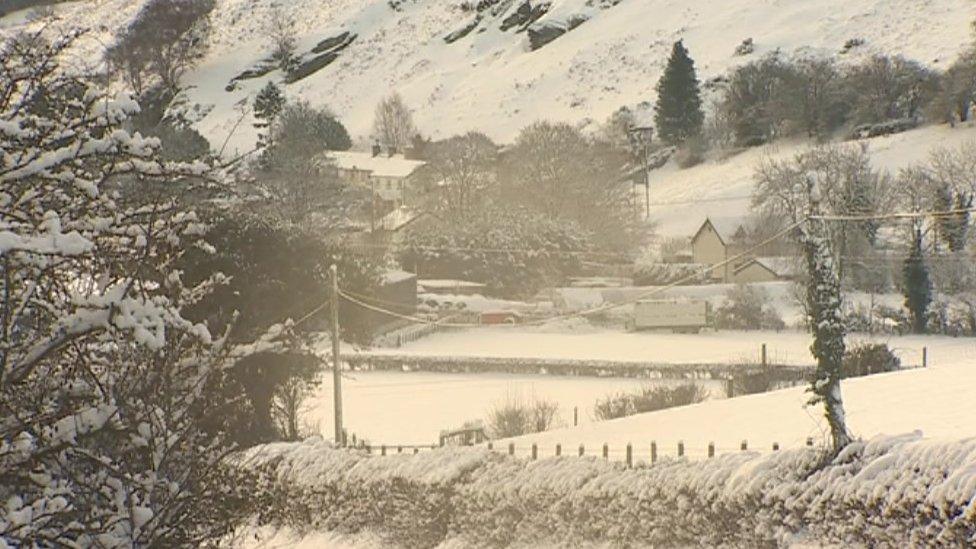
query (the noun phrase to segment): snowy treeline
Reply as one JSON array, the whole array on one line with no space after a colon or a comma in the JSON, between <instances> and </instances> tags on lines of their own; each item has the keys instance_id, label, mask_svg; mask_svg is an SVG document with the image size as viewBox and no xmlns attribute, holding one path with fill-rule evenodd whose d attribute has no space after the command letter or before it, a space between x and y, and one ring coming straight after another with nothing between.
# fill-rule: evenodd
<instances>
[{"instance_id":1,"label":"snowy treeline","mask_svg":"<svg viewBox=\"0 0 976 549\"><path fill-rule=\"evenodd\" d=\"M852 443L826 467L817 469L823 454L813 449L791 450L762 455L752 452L723 455L700 463L669 459L653 466L630 469L595 458L562 457L530 462L483 450L440 449L429 453L381 457L355 451L337 451L321 441L256 447L239 458L242 464L263 470L262 499L279 504L261 516L261 522L303 531L373 532L396 546L431 547L453 538L465 546L503 546L513 544L599 543L668 546L770 546L800 540L873 546L962 546L976 539L976 509L971 505L976 492L976 441L934 442L913 434Z\"/></svg>"}]
</instances>

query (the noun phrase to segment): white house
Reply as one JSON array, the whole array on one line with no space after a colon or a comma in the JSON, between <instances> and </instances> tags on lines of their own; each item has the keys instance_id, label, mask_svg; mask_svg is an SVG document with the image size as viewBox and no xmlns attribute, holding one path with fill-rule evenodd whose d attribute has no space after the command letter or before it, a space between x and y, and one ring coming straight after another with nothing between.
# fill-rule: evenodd
<instances>
[{"instance_id":1,"label":"white house","mask_svg":"<svg viewBox=\"0 0 976 549\"><path fill-rule=\"evenodd\" d=\"M324 155L324 159L335 167L340 178L349 184L361 185L370 189L375 195L395 208L403 204L414 177L418 170L426 164L422 161L407 159L401 154L383 154L375 147L372 152L340 151L327 151Z\"/></svg>"}]
</instances>

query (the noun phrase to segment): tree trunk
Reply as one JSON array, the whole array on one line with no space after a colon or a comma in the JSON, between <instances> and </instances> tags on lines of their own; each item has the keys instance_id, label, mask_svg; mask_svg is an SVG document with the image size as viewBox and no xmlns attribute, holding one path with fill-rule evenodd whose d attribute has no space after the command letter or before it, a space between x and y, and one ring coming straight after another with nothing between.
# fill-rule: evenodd
<instances>
[{"instance_id":1,"label":"tree trunk","mask_svg":"<svg viewBox=\"0 0 976 549\"><path fill-rule=\"evenodd\" d=\"M830 248L830 241L827 222L821 219L810 218L800 232L810 277L807 288L807 303L814 340L811 350L817 361L815 376L811 383L811 404L823 403L826 417L831 433L833 456L851 441L847 428L841 392L842 362L845 351L845 330L841 309L840 283ZM811 215L819 215L816 203L812 201Z\"/></svg>"}]
</instances>

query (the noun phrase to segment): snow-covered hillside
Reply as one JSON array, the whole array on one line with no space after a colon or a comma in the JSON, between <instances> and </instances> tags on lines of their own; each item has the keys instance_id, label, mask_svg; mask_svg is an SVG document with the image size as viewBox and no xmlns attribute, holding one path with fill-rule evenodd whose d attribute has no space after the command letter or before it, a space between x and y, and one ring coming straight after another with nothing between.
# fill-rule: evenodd
<instances>
[{"instance_id":1,"label":"snow-covered hillside","mask_svg":"<svg viewBox=\"0 0 976 549\"><path fill-rule=\"evenodd\" d=\"M713 159L692 168L681 170L673 161L664 167L650 172L650 214L659 235L690 238L708 216L719 217L744 216L748 214L752 193L755 185L754 176L757 167L763 159L787 160L812 147L812 143L783 140L766 146L752 148L726 159ZM926 162L933 151L940 149L956 149L976 143L976 126L956 127L942 125L925 127L904 133L861 140L857 142L867 147L874 167L896 176L900 169ZM643 189L636 189L638 200L644 200Z\"/></svg>"},{"instance_id":2,"label":"snow-covered hillside","mask_svg":"<svg viewBox=\"0 0 976 549\"><path fill-rule=\"evenodd\" d=\"M333 108L355 136L367 136L376 102L395 89L413 107L420 130L435 137L477 128L502 141L509 140L524 124L542 118L580 122L600 122L617 107L655 100L654 88L673 40L685 39L704 81L726 71L731 66L778 49L811 51L835 55L849 38L862 38L866 43L841 58L858 59L873 52L900 53L936 67L945 67L965 46L976 7L968 0L725 0L718 11L714 0L316 0L216 0L211 51L189 78L191 100L204 106L198 128L217 146L237 127L226 152L249 149L256 140L249 113L240 110L268 80L282 81L280 70L239 82L232 91L225 91L231 79L265 59L270 50L263 32L274 6L279 6L295 20L299 51L311 59L314 45L347 32L354 37L331 63L307 77L284 87L288 96ZM94 59L102 44L111 42L111 34L135 14L143 0L90 0L76 3L63 11L65 20L94 28L83 58ZM749 56L733 56L734 48L746 38L754 39L756 50Z\"/></svg>"},{"instance_id":3,"label":"snow-covered hillside","mask_svg":"<svg viewBox=\"0 0 976 549\"><path fill-rule=\"evenodd\" d=\"M533 443L538 443L541 452L549 454L557 443L568 449L583 443L594 451L605 443L617 450L617 458L627 443L633 443L645 455L650 441L655 440L666 455L674 455L679 440L685 442L687 455L694 458L705 457L708 442L714 442L719 452L737 451L741 441L746 440L751 448L768 452L775 441L782 448L802 446L807 437L811 437L819 444L826 438L827 429L821 407L804 407L810 396L802 386L773 392L720 400L711 400L704 403L531 435L516 440L516 445L524 451ZM976 414L971 403L976 383L976 353L969 342L967 356L954 356L952 360L922 369L875 375L845 380L842 387L849 428L855 436L868 438L883 434L900 434L919 430L928 438L956 440L976 436ZM496 443L497 448L505 448L508 441Z\"/></svg>"}]
</instances>

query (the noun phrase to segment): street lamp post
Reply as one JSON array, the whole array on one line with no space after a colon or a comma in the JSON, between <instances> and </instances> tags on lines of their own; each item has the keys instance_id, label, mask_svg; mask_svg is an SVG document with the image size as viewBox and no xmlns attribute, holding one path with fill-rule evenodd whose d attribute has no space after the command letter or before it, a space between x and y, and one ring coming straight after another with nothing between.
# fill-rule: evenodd
<instances>
[{"instance_id":1,"label":"street lamp post","mask_svg":"<svg viewBox=\"0 0 976 549\"><path fill-rule=\"evenodd\" d=\"M649 199L649 185L648 152L654 133L653 127L649 126L633 126L628 129L628 138L635 156L640 155L641 166L643 177L643 184L645 187L645 219L649 219L649 212L650 208Z\"/></svg>"}]
</instances>

